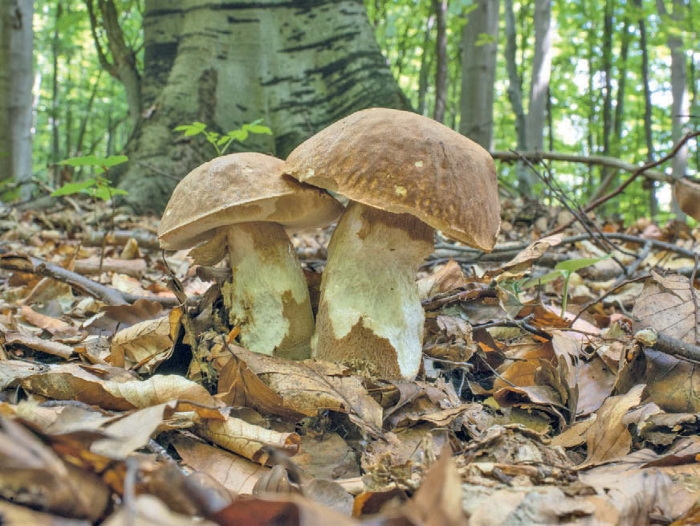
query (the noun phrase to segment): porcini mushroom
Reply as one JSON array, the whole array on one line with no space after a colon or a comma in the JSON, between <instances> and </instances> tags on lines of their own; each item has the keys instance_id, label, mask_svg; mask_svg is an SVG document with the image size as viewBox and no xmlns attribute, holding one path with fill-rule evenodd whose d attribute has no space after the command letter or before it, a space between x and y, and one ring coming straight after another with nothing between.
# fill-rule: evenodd
<instances>
[{"instance_id":1,"label":"porcini mushroom","mask_svg":"<svg viewBox=\"0 0 700 526\"><path fill-rule=\"evenodd\" d=\"M210 264L219 261L227 251L233 275L232 281L222 288L231 326L240 326L240 343L254 352L294 359L308 358L310 351L309 343L314 327L307 285L300 264L284 228L306 228L326 225L336 219L342 211L342 206L323 190L297 182L281 173L283 161L267 155L249 152L222 156L200 166L183 178L174 190L161 219L158 234L162 249L173 250L189 248L208 242L198 253Z\"/></svg>"},{"instance_id":2,"label":"porcini mushroom","mask_svg":"<svg viewBox=\"0 0 700 526\"><path fill-rule=\"evenodd\" d=\"M375 108L355 113L331 125L297 147L288 157L284 171L298 180L343 195L351 200L334 231L328 249L328 258L321 285L321 295L311 356L330 361L342 361L386 378L414 379L421 364L424 314L415 283L417 268L433 250L434 228L467 245L487 251L493 249L500 226L500 210L495 166L489 153L472 141L431 119L403 111Z\"/></svg>"}]
</instances>

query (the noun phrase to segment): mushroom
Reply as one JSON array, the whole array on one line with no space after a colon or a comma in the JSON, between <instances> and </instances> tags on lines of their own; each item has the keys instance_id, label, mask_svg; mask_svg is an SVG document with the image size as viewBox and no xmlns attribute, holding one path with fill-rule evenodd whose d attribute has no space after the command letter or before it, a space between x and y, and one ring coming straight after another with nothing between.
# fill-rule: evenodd
<instances>
[{"instance_id":1,"label":"mushroom","mask_svg":"<svg viewBox=\"0 0 700 526\"><path fill-rule=\"evenodd\" d=\"M312 345L312 356L329 361L341 361L385 378L414 379L421 365L424 316L415 280L418 267L433 250L434 229L470 246L488 251L494 246L500 228L500 209L495 166L489 153L469 139L433 120L413 113L388 109L374 108L355 113L331 125L297 147L288 157L284 172L301 181L345 196L352 200L341 217L329 243L327 264L322 278L320 302Z\"/></svg>"},{"instance_id":2,"label":"mushroom","mask_svg":"<svg viewBox=\"0 0 700 526\"><path fill-rule=\"evenodd\" d=\"M314 323L306 281L301 267L284 227L305 228L327 225L339 216L344 207L324 191L282 175L283 160L257 153L236 153L217 158L198 167L181 180L173 192L162 217L158 231L161 248L168 250L186 249L207 242L193 251L199 263L212 265L224 258L227 250L233 277L222 289L231 325L240 327L240 343L254 352L292 359L308 359L310 352L309 342L314 330Z\"/></svg>"}]
</instances>

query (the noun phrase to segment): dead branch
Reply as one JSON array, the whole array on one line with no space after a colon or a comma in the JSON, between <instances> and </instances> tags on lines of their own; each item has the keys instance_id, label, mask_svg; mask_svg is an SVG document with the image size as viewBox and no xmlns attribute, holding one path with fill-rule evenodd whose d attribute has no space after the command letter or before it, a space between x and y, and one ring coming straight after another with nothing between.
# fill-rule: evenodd
<instances>
[{"instance_id":1,"label":"dead branch","mask_svg":"<svg viewBox=\"0 0 700 526\"><path fill-rule=\"evenodd\" d=\"M158 302L165 306L173 307L180 303L173 297L141 296L123 292L94 281L81 275L54 264L47 262L35 257L23 255L10 254L0 256L0 269L39 275L62 282L109 305L122 305L134 302L139 299L144 299Z\"/></svg>"},{"instance_id":2,"label":"dead branch","mask_svg":"<svg viewBox=\"0 0 700 526\"><path fill-rule=\"evenodd\" d=\"M590 165L596 165L614 168L631 173L633 173L641 169L644 176L657 181L670 182L670 177L663 172L655 169L626 163L616 158L596 155L590 156L582 156L578 155L547 151L496 151L490 153L494 159L505 161L517 161L522 159L526 159L535 164L545 160L569 162Z\"/></svg>"}]
</instances>

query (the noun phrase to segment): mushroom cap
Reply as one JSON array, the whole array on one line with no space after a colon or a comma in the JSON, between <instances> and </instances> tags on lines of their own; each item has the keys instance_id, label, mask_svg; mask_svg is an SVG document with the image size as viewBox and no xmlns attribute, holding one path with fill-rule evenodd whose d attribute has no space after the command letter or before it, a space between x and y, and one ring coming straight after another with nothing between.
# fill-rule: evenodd
<instances>
[{"instance_id":1,"label":"mushroom cap","mask_svg":"<svg viewBox=\"0 0 700 526\"><path fill-rule=\"evenodd\" d=\"M300 145L289 154L284 171L296 179L340 194L352 200L393 213L409 213L448 236L471 246L488 251L494 247L500 226L500 207L495 166L491 155L480 146L462 135L431 119L410 112L380 108L373 108L357 112L329 126Z\"/></svg>"},{"instance_id":2,"label":"mushroom cap","mask_svg":"<svg viewBox=\"0 0 700 526\"><path fill-rule=\"evenodd\" d=\"M253 152L230 154L216 158L196 168L181 180L174 190L163 214L158 230L158 235L162 248L170 250L189 248L213 237L217 228L233 224L260 221L275 222L289 228L300 229L327 225L338 217L343 210L342 205L324 191L312 186L300 183L282 174L283 161L271 156Z\"/></svg>"}]
</instances>

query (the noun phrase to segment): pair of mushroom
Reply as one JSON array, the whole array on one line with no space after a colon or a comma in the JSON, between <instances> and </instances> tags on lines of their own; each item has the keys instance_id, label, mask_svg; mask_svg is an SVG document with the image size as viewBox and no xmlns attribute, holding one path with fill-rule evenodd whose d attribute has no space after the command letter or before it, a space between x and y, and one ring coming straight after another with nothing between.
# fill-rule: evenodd
<instances>
[{"instance_id":1,"label":"pair of mushroom","mask_svg":"<svg viewBox=\"0 0 700 526\"><path fill-rule=\"evenodd\" d=\"M434 229L478 249L491 250L501 225L495 166L488 152L465 137L432 120L409 112L376 108L353 113L305 141L290 154L286 162L256 153L234 154L215 159L190 173L176 188L160 222L159 237L164 249L182 249L207 241L197 252L208 263L222 259L227 246L234 279L224 295L232 323L241 325L241 343L256 352L297 359L309 356L309 341L314 358L345 363L385 378L415 378L421 363L424 314L415 283L416 270L433 249ZM315 330L304 276L284 228L304 228L326 225L341 215L329 245ZM351 201L345 211L325 190L345 196Z\"/></svg>"}]
</instances>

